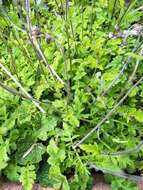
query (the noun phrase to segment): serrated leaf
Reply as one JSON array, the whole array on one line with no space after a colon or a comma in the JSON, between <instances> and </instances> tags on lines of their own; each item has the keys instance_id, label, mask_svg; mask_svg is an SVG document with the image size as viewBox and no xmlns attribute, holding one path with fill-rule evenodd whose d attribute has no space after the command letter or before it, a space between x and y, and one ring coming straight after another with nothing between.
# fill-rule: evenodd
<instances>
[{"instance_id":1,"label":"serrated leaf","mask_svg":"<svg viewBox=\"0 0 143 190\"><path fill-rule=\"evenodd\" d=\"M37 163L39 163L42 159L42 155L45 153L46 149L44 145L41 144L43 143L36 143L38 144L34 144L27 149L26 152L24 152L22 156L19 160L19 163L24 165L28 163L32 164Z\"/></svg>"},{"instance_id":2,"label":"serrated leaf","mask_svg":"<svg viewBox=\"0 0 143 190\"><path fill-rule=\"evenodd\" d=\"M26 165L28 166L24 167L21 168L20 181L21 182L24 189L25 190L32 190L33 185L34 183L35 178L36 180L36 175L34 169L35 171L35 167L32 165Z\"/></svg>"},{"instance_id":3,"label":"serrated leaf","mask_svg":"<svg viewBox=\"0 0 143 190\"><path fill-rule=\"evenodd\" d=\"M37 175L36 174L37 179L42 187L53 187L53 186L55 182L55 180L54 179L50 179L49 176L49 167L50 167L48 163L46 161L42 161L44 162L41 162L40 167L38 170Z\"/></svg>"},{"instance_id":4,"label":"serrated leaf","mask_svg":"<svg viewBox=\"0 0 143 190\"><path fill-rule=\"evenodd\" d=\"M130 52L130 53L125 54L129 56L130 56L136 59L137 60L141 61L142 59L143 61L143 56L141 55L139 55L135 53Z\"/></svg>"},{"instance_id":5,"label":"serrated leaf","mask_svg":"<svg viewBox=\"0 0 143 190\"><path fill-rule=\"evenodd\" d=\"M52 186L57 189L58 187L58 189L61 188L64 190L70 190L70 188L68 182L66 178L61 172L60 167L57 165L53 165L51 168L50 166L49 175L52 180L52 177L55 181L55 184Z\"/></svg>"},{"instance_id":6,"label":"serrated leaf","mask_svg":"<svg viewBox=\"0 0 143 190\"><path fill-rule=\"evenodd\" d=\"M143 123L143 111L141 110L136 111L133 115L134 116L136 120L142 123Z\"/></svg>"},{"instance_id":7,"label":"serrated leaf","mask_svg":"<svg viewBox=\"0 0 143 190\"><path fill-rule=\"evenodd\" d=\"M40 139L44 141L47 140L48 134L48 132L52 131L56 127L58 120L58 118L53 116L47 117L43 116L42 121L41 127L37 132L37 137Z\"/></svg>"},{"instance_id":8,"label":"serrated leaf","mask_svg":"<svg viewBox=\"0 0 143 190\"><path fill-rule=\"evenodd\" d=\"M7 151L9 151L7 149L7 145L6 144L2 144L1 146L0 144L0 170L5 168L7 165L7 163L9 159Z\"/></svg>"},{"instance_id":9,"label":"serrated leaf","mask_svg":"<svg viewBox=\"0 0 143 190\"><path fill-rule=\"evenodd\" d=\"M116 69L113 69L109 70L109 71L104 73L103 75L103 79L106 81L111 81L115 79L118 74L118 70Z\"/></svg>"},{"instance_id":10,"label":"serrated leaf","mask_svg":"<svg viewBox=\"0 0 143 190\"><path fill-rule=\"evenodd\" d=\"M8 167L7 166L4 172L7 177L10 181L17 182L18 182L19 178L19 173L21 168L19 168L21 167L15 164L9 164Z\"/></svg>"},{"instance_id":11,"label":"serrated leaf","mask_svg":"<svg viewBox=\"0 0 143 190\"><path fill-rule=\"evenodd\" d=\"M91 144L84 144L80 145L80 148L86 152L86 153L99 154L99 150L97 144L94 143L93 145Z\"/></svg>"},{"instance_id":12,"label":"serrated leaf","mask_svg":"<svg viewBox=\"0 0 143 190\"><path fill-rule=\"evenodd\" d=\"M139 90L139 88L137 87L133 89L129 95L129 97L133 97L136 96L136 95Z\"/></svg>"},{"instance_id":13,"label":"serrated leaf","mask_svg":"<svg viewBox=\"0 0 143 190\"><path fill-rule=\"evenodd\" d=\"M54 140L52 139L47 147L47 151L49 155L48 162L50 165L53 165L63 162L65 158L65 149L63 148L59 148L56 144Z\"/></svg>"}]
</instances>

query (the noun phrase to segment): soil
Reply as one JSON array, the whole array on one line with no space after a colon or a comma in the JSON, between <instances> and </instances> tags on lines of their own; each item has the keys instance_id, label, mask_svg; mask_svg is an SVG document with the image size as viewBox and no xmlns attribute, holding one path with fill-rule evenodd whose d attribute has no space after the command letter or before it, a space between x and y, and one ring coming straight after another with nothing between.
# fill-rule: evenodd
<instances>
[{"instance_id":1,"label":"soil","mask_svg":"<svg viewBox=\"0 0 143 190\"><path fill-rule=\"evenodd\" d=\"M105 182L104 176L105 175L96 173L93 177L94 180L92 181L94 181L93 186L91 190L111 190L111 189L110 185ZM3 178L0 178L0 190L23 190L22 185L17 183L14 183L10 182ZM52 188L47 188L49 187L45 188L42 187L38 184L34 184L33 189L34 190L55 190ZM138 182L137 184L140 190L143 190L143 182Z\"/></svg>"},{"instance_id":2,"label":"soil","mask_svg":"<svg viewBox=\"0 0 143 190\"><path fill-rule=\"evenodd\" d=\"M106 184L103 174L96 173L93 177L94 181L93 187L92 190L111 190L110 185Z\"/></svg>"},{"instance_id":3,"label":"soil","mask_svg":"<svg viewBox=\"0 0 143 190\"><path fill-rule=\"evenodd\" d=\"M2 178L0 180L0 190L23 190L22 185L17 183L13 183L6 180ZM33 190L55 190L52 188L44 188L39 186L41 185L35 184L34 183Z\"/></svg>"}]
</instances>

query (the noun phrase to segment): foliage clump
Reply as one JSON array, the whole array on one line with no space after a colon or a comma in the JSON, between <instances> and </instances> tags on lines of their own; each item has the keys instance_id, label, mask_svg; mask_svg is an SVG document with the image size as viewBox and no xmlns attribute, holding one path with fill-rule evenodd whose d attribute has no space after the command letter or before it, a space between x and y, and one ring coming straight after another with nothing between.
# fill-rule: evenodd
<instances>
[{"instance_id":1,"label":"foliage clump","mask_svg":"<svg viewBox=\"0 0 143 190\"><path fill-rule=\"evenodd\" d=\"M27 1L14 1L10 2L6 5L0 5L0 21L1 25L0 32L0 148L0 168L5 176L12 181L17 181L21 182L26 190L31 190L34 180L44 186L50 186L57 189L70 190L84 190L90 187L92 178L90 172L91 166L100 167L100 171L112 171L115 175L120 171L125 178L124 171L128 173L128 178L136 173L142 174L142 137L143 131L142 127L143 119L142 99L143 95L143 69L142 65L143 55L143 48L142 44L143 32L142 19L143 11L141 6L143 1L136 0L130 3L122 0L73 1L51 0ZM133 186L132 182L128 182L121 179L112 178L112 185L113 189L124 189ZM120 185L123 181L124 185Z\"/></svg>"}]
</instances>

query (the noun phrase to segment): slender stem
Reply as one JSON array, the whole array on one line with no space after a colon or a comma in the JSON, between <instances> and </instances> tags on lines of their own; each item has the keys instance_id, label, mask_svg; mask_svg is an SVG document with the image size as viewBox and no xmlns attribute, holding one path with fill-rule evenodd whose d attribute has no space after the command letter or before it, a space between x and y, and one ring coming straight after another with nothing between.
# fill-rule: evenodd
<instances>
[{"instance_id":1,"label":"slender stem","mask_svg":"<svg viewBox=\"0 0 143 190\"><path fill-rule=\"evenodd\" d=\"M107 153L103 153L104 155L115 156L125 155L134 153L140 150L143 145L143 141L141 141L136 147L129 149L121 151L115 152L116 153L111 153L107 154L109 153L105 154Z\"/></svg>"},{"instance_id":2,"label":"slender stem","mask_svg":"<svg viewBox=\"0 0 143 190\"><path fill-rule=\"evenodd\" d=\"M25 0L26 12L26 18L28 30L30 33L32 28L30 16L31 15L30 2L29 0Z\"/></svg>"},{"instance_id":3,"label":"slender stem","mask_svg":"<svg viewBox=\"0 0 143 190\"><path fill-rule=\"evenodd\" d=\"M40 15L38 9L39 7L37 5L37 0L34 0L35 5L37 6L34 6L37 8L34 9L34 13L36 18L37 26L41 25L40 24Z\"/></svg>"},{"instance_id":4,"label":"slender stem","mask_svg":"<svg viewBox=\"0 0 143 190\"><path fill-rule=\"evenodd\" d=\"M83 8L83 4L80 6L82 6L81 10L82 8L81 13L82 11L81 15L81 19L82 23L81 22L82 26L82 43L83 41L83 37L84 33L83 35L84 27L84 15L83 11L84 13Z\"/></svg>"},{"instance_id":5,"label":"slender stem","mask_svg":"<svg viewBox=\"0 0 143 190\"><path fill-rule=\"evenodd\" d=\"M14 89L7 86L0 81L0 87L12 94L12 95L16 95L20 97L25 99L32 100L38 103L44 103L46 102L42 102L34 98L31 98L20 92Z\"/></svg>"},{"instance_id":6,"label":"slender stem","mask_svg":"<svg viewBox=\"0 0 143 190\"><path fill-rule=\"evenodd\" d=\"M90 29L91 37L93 37L93 28L92 30L93 22L93 14L94 4L94 0L92 0L91 4L92 3L91 7L92 6L91 14L90 25Z\"/></svg>"},{"instance_id":7,"label":"slender stem","mask_svg":"<svg viewBox=\"0 0 143 190\"><path fill-rule=\"evenodd\" d=\"M34 39L34 43L33 43L37 50L43 61L45 65L49 70L52 76L55 78L64 85L64 82L55 71L52 67L53 66L49 65L44 54L41 49L40 45L37 40L38 39Z\"/></svg>"},{"instance_id":8,"label":"slender stem","mask_svg":"<svg viewBox=\"0 0 143 190\"><path fill-rule=\"evenodd\" d=\"M71 56L70 41L70 36L68 28L68 8L69 4L68 6L69 2L70 1L66 0L65 4L66 2L65 13L65 28L67 37L68 49L68 55L70 63L70 74L72 70L72 61ZM69 94L70 92L70 83L68 84L69 86ZM69 80L68 81L69 83Z\"/></svg>"},{"instance_id":9,"label":"slender stem","mask_svg":"<svg viewBox=\"0 0 143 190\"><path fill-rule=\"evenodd\" d=\"M27 22L29 34L29 37L30 41L33 46L35 50L36 51L38 52L38 56L39 56L39 54L42 59L45 65L49 70L49 71L53 77L54 77L63 84L64 84L64 81L63 81L52 67L53 66L49 65L43 52L42 53L42 49L39 42L37 40L35 36L32 40L31 31L31 27L30 12L30 4L29 0L25 0L26 4L27 21Z\"/></svg>"},{"instance_id":10,"label":"slender stem","mask_svg":"<svg viewBox=\"0 0 143 190\"><path fill-rule=\"evenodd\" d=\"M134 0L133 2L131 1L127 7L124 13L121 17L118 22L118 26L120 26L121 23L124 18L128 12L131 8L138 0Z\"/></svg>"},{"instance_id":11,"label":"slender stem","mask_svg":"<svg viewBox=\"0 0 143 190\"><path fill-rule=\"evenodd\" d=\"M128 66L130 62L131 58L129 57L128 59L124 64L118 75L116 77L106 89L101 95L101 96L105 96L113 86L120 78L121 77Z\"/></svg>"},{"instance_id":12,"label":"slender stem","mask_svg":"<svg viewBox=\"0 0 143 190\"><path fill-rule=\"evenodd\" d=\"M17 80L7 69L4 65L0 63L0 66L5 73L10 77L21 90L25 95L31 99L33 99L33 98L23 87ZM34 100L32 100L32 101L37 108L43 113L45 114L47 112L38 104L40 103L38 103Z\"/></svg>"},{"instance_id":13,"label":"slender stem","mask_svg":"<svg viewBox=\"0 0 143 190\"><path fill-rule=\"evenodd\" d=\"M60 14L60 7L57 1L58 0L55 0L55 2L59 12ZM60 15L63 20L64 18L62 14L61 13ZM61 3L62 10L63 12L63 7Z\"/></svg>"},{"instance_id":14,"label":"slender stem","mask_svg":"<svg viewBox=\"0 0 143 190\"><path fill-rule=\"evenodd\" d=\"M134 68L134 69L129 79L129 83L130 82L133 80L138 68L140 62L141 61L137 60L135 65Z\"/></svg>"},{"instance_id":15,"label":"slender stem","mask_svg":"<svg viewBox=\"0 0 143 190\"><path fill-rule=\"evenodd\" d=\"M68 10L69 4L69 0L65 0L65 5L66 3L65 8L65 19L67 22L68 18Z\"/></svg>"},{"instance_id":16,"label":"slender stem","mask_svg":"<svg viewBox=\"0 0 143 190\"><path fill-rule=\"evenodd\" d=\"M77 54L77 47L75 35L73 25L71 19L68 21L70 22L71 30L73 38L75 45L75 49Z\"/></svg>"},{"instance_id":17,"label":"slender stem","mask_svg":"<svg viewBox=\"0 0 143 190\"><path fill-rule=\"evenodd\" d=\"M113 9L111 17L111 21L112 21L115 11L117 0L114 1Z\"/></svg>"},{"instance_id":18,"label":"slender stem","mask_svg":"<svg viewBox=\"0 0 143 190\"><path fill-rule=\"evenodd\" d=\"M124 101L135 87L140 83L143 81L143 77L142 77L131 87L133 88L130 88L127 92L114 107L109 111L106 115L93 129L86 135L76 144L75 143L74 148L79 146L81 144L87 139L98 129L99 129L104 122L109 119L109 118L116 110Z\"/></svg>"},{"instance_id":19,"label":"slender stem","mask_svg":"<svg viewBox=\"0 0 143 190\"><path fill-rule=\"evenodd\" d=\"M101 96L105 96L113 86L120 78L121 77L128 66L131 60L131 57L128 57L123 66L119 73L116 77L107 88L104 92L99 95ZM137 52L138 50L141 46L143 42L142 41L138 44L137 45L132 51L133 52Z\"/></svg>"},{"instance_id":20,"label":"slender stem","mask_svg":"<svg viewBox=\"0 0 143 190\"><path fill-rule=\"evenodd\" d=\"M107 169L103 168L99 166L95 166L97 165L90 163L88 164L90 168L93 168L98 171L102 171L104 173L110 174L115 176L122 177L123 178L132 180L137 181L142 181L143 179L143 177L135 175L133 175L126 173L122 171L117 172Z\"/></svg>"},{"instance_id":21,"label":"slender stem","mask_svg":"<svg viewBox=\"0 0 143 190\"><path fill-rule=\"evenodd\" d=\"M37 147L37 143L35 143L32 145L31 146L23 155L22 158L24 158L28 156L35 147L36 145Z\"/></svg>"}]
</instances>

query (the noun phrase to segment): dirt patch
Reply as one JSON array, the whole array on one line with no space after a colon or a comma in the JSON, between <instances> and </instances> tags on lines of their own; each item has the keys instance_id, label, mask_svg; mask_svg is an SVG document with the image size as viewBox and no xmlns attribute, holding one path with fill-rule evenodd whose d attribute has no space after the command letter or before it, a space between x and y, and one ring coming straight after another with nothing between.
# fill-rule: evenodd
<instances>
[{"instance_id":1,"label":"dirt patch","mask_svg":"<svg viewBox=\"0 0 143 190\"><path fill-rule=\"evenodd\" d=\"M98 174L98 173L93 176L94 181L93 185L92 190L111 190L111 189L110 185L105 182L104 175L100 174ZM0 190L23 190L22 185L17 183L13 183L6 180L2 178L0 178ZM55 190L52 188L44 188L39 185L40 184L36 184L33 186L33 190ZM143 190L143 182L138 182L137 184L140 190Z\"/></svg>"},{"instance_id":2,"label":"dirt patch","mask_svg":"<svg viewBox=\"0 0 143 190\"><path fill-rule=\"evenodd\" d=\"M110 185L106 184L105 180L103 175L101 174L96 173L94 176L94 184L92 190L111 190Z\"/></svg>"},{"instance_id":3,"label":"dirt patch","mask_svg":"<svg viewBox=\"0 0 143 190\"><path fill-rule=\"evenodd\" d=\"M23 190L22 185L17 183L13 183L3 179L0 179L0 190ZM52 188L44 188L37 184L36 183L33 187L33 190L55 190Z\"/></svg>"}]
</instances>

